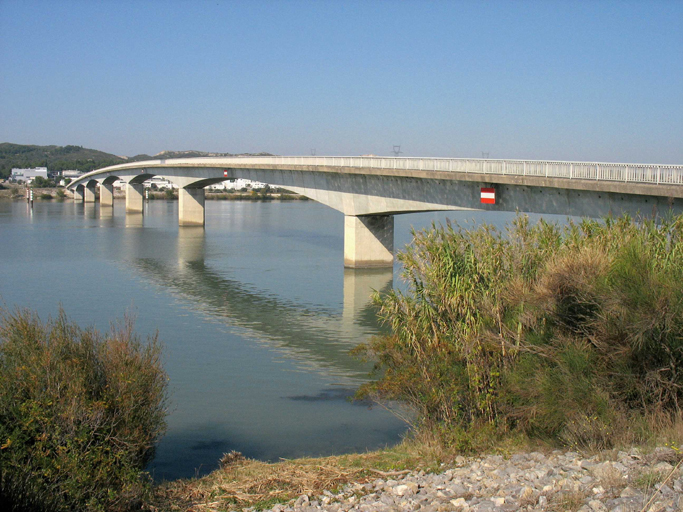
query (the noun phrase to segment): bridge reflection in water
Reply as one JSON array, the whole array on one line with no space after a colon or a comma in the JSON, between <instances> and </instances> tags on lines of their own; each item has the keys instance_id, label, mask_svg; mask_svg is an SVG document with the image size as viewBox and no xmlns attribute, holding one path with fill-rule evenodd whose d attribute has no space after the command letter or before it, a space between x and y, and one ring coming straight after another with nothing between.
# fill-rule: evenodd
<instances>
[{"instance_id":1,"label":"bridge reflection in water","mask_svg":"<svg viewBox=\"0 0 683 512\"><path fill-rule=\"evenodd\" d=\"M341 315L332 309L310 308L268 293L263 293L237 280L231 280L214 271L205 264L206 242L205 230L200 227L179 227L177 239L177 259L175 263L154 258L130 258L134 268L144 277L163 287L181 299L190 303L192 308L215 319L219 319L232 326L244 328L252 332L250 337L277 349L302 367L334 376L341 383L352 385L367 375L367 368L359 364L358 360L349 354L349 350L378 331L379 327L371 300L373 290L387 292L393 285L393 269L344 269L343 306ZM129 224L130 213L126 218L126 227ZM129 248L136 248L138 244L130 244Z\"/></svg>"},{"instance_id":2,"label":"bridge reflection in water","mask_svg":"<svg viewBox=\"0 0 683 512\"><path fill-rule=\"evenodd\" d=\"M340 216L316 204L215 205L222 218L211 227L173 227L164 202L150 203L144 215L99 215L99 227L119 226L121 237L106 249L126 272L133 271L145 287L170 298L177 317L169 321L162 312L159 318L175 408L169 417L169 432L162 440L151 468L157 478L188 477L201 466L200 474L215 468L222 454L236 448L248 456L266 460L303 455L321 455L370 449L397 442L407 425L379 408L368 410L369 404L348 402L358 385L367 379L372 366L350 355L349 350L381 331L370 297L373 290L388 291L393 285L393 269L343 269L335 264L337 238L328 239L329 228ZM316 232L294 228L305 214L319 217L326 227ZM258 256L263 244L272 244L270 255ZM278 253L298 249L307 259Z\"/></svg>"}]
</instances>

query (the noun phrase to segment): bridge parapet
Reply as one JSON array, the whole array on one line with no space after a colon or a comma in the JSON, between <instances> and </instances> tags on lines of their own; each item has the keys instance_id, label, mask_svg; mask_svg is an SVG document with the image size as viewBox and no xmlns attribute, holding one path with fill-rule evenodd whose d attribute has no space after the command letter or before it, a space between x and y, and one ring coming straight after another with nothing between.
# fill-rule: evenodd
<instances>
[{"instance_id":1,"label":"bridge parapet","mask_svg":"<svg viewBox=\"0 0 683 512\"><path fill-rule=\"evenodd\" d=\"M393 215L410 212L463 209L534 212L544 214L582 215L596 217L627 212L658 215L662 213L683 211L683 165L480 159L303 156L299 157L213 157L159 160L126 163L97 170L80 177L69 185L70 189L84 192L88 202L88 187L97 182L105 184L117 177L127 182L126 211L143 212L142 183L155 175L162 176L179 187L179 225L203 225L205 221L204 206L204 186L231 178L243 178L266 183L302 194L345 214L345 262L347 266L390 266L392 261ZM494 197L492 201L484 200L485 193Z\"/></svg>"}]
</instances>

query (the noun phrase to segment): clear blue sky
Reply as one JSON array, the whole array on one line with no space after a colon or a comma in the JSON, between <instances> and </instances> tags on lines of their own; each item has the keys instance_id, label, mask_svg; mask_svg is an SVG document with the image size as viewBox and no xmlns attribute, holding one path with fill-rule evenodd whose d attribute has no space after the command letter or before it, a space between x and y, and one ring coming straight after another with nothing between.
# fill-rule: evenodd
<instances>
[{"instance_id":1,"label":"clear blue sky","mask_svg":"<svg viewBox=\"0 0 683 512\"><path fill-rule=\"evenodd\" d=\"M268 152L280 154L345 154L389 154L394 144L401 144L405 156L480 157L483 151L496 158L519 158L670 163L683 164L683 1L367 1L304 1L0 0L0 143L80 145L123 155L185 149L228 152Z\"/></svg>"}]
</instances>

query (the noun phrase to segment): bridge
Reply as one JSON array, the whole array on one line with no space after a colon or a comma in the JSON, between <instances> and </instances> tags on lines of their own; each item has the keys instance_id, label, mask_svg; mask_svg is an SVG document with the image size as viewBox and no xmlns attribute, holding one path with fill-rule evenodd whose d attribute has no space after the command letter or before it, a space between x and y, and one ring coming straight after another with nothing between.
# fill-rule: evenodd
<instances>
[{"instance_id":1,"label":"bridge","mask_svg":"<svg viewBox=\"0 0 683 512\"><path fill-rule=\"evenodd\" d=\"M393 262L393 214L446 210L471 210L514 211L594 217L623 213L651 215L683 212L683 165L672 165L489 159L363 157L213 157L140 161L102 168L83 175L68 185L77 201L96 202L98 188L101 206L113 206L113 183L119 179L126 182L126 212L143 213L143 182L155 176L163 177L179 188L179 226L203 226L205 222L205 187L226 180L242 178L265 183L303 195L337 210L345 214L344 265L351 268L392 266Z\"/></svg>"}]
</instances>

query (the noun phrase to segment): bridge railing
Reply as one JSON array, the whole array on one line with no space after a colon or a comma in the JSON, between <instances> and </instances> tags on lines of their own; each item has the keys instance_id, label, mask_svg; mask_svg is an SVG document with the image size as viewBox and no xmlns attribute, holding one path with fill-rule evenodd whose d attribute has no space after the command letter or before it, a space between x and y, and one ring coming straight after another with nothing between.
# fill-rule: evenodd
<instances>
[{"instance_id":1,"label":"bridge railing","mask_svg":"<svg viewBox=\"0 0 683 512\"><path fill-rule=\"evenodd\" d=\"M441 171L480 174L511 175L574 179L683 185L683 165L629 164L615 163L515 160L440 158L342 157L310 156L298 156L294 157L283 156L279 157L239 157L239 161L244 163L363 168L410 170Z\"/></svg>"}]
</instances>

